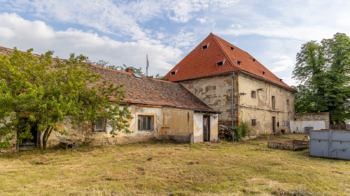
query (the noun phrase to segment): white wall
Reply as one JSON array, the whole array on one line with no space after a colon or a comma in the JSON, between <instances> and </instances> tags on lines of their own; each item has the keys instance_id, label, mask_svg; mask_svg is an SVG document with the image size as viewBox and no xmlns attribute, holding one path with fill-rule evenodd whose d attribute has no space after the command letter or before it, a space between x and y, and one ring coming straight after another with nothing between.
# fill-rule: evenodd
<instances>
[{"instance_id":1,"label":"white wall","mask_svg":"<svg viewBox=\"0 0 350 196\"><path fill-rule=\"evenodd\" d=\"M193 130L194 134L194 143L201 142L203 142L203 114L199 113L194 113L194 126Z\"/></svg>"},{"instance_id":2,"label":"white wall","mask_svg":"<svg viewBox=\"0 0 350 196\"><path fill-rule=\"evenodd\" d=\"M304 128L307 127L313 127L313 129L326 129L326 126L324 121L290 121L290 126L291 132L300 133L304 133Z\"/></svg>"}]
</instances>

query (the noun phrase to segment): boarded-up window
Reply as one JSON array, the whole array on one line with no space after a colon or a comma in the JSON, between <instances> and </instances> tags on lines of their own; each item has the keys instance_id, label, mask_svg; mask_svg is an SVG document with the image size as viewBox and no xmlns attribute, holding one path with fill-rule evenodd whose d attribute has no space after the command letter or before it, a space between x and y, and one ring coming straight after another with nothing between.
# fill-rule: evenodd
<instances>
[{"instance_id":1,"label":"boarded-up window","mask_svg":"<svg viewBox=\"0 0 350 196\"><path fill-rule=\"evenodd\" d=\"M275 110L275 96L272 96L272 109Z\"/></svg>"},{"instance_id":2,"label":"boarded-up window","mask_svg":"<svg viewBox=\"0 0 350 196\"><path fill-rule=\"evenodd\" d=\"M252 98L256 98L256 91L251 91L251 96Z\"/></svg>"},{"instance_id":3,"label":"boarded-up window","mask_svg":"<svg viewBox=\"0 0 350 196\"><path fill-rule=\"evenodd\" d=\"M256 126L256 119L252 119L252 126Z\"/></svg>"},{"instance_id":4,"label":"boarded-up window","mask_svg":"<svg viewBox=\"0 0 350 196\"><path fill-rule=\"evenodd\" d=\"M138 118L138 130L153 130L153 116L141 115L139 115Z\"/></svg>"},{"instance_id":5,"label":"boarded-up window","mask_svg":"<svg viewBox=\"0 0 350 196\"><path fill-rule=\"evenodd\" d=\"M106 123L106 119L102 118L103 117L98 117L98 118L93 124L93 131L96 132L103 132L105 131Z\"/></svg>"}]
</instances>

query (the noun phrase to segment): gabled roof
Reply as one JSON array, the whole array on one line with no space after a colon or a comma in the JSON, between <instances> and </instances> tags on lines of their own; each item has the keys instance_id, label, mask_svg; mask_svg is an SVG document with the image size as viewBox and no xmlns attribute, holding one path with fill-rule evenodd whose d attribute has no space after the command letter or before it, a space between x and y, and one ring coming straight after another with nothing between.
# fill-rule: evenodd
<instances>
[{"instance_id":1,"label":"gabled roof","mask_svg":"<svg viewBox=\"0 0 350 196\"><path fill-rule=\"evenodd\" d=\"M189 91L184 87L181 84L157 79L149 78L141 75L141 79L136 78L132 73L125 72L104 68L94 65L89 65L89 67L93 72L101 74L101 79L106 79L118 85L123 84L126 91L126 95L122 102L127 103L150 105L161 106L168 106L177 108L181 108L197 110L213 111L211 108Z\"/></svg>"},{"instance_id":2,"label":"gabled roof","mask_svg":"<svg viewBox=\"0 0 350 196\"><path fill-rule=\"evenodd\" d=\"M259 78L269 81L293 91L296 91L286 84L271 72L257 60L248 53L235 46L215 35L212 33L205 39L192 51L169 72L165 77L167 80L175 82L209 76L229 73L239 71L251 74ZM223 65L217 66L218 62L223 62ZM201 48L207 45L206 49Z\"/></svg>"},{"instance_id":3,"label":"gabled roof","mask_svg":"<svg viewBox=\"0 0 350 196\"><path fill-rule=\"evenodd\" d=\"M101 74L101 79L107 79L109 81L117 85L125 84L122 88L126 90L126 97L120 102L127 104L131 103L134 104L150 105L159 106L165 106L179 108L190 109L199 111L203 111L214 112L211 108L189 91L184 87L181 84L157 79L149 78L142 76L141 75L141 79L136 78L132 73L109 69L90 64L87 68L89 68L92 72L96 73ZM0 46L0 54L10 55L14 49L5 48ZM102 85L102 80L99 82L93 84L95 85ZM34 56L40 56L35 54L34 54Z\"/></svg>"}]
</instances>

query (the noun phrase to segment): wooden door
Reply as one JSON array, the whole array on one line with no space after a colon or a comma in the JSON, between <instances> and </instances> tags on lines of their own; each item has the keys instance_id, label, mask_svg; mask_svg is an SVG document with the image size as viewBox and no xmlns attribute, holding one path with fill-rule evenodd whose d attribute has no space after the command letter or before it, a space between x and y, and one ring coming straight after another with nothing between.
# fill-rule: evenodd
<instances>
[{"instance_id":1,"label":"wooden door","mask_svg":"<svg viewBox=\"0 0 350 196\"><path fill-rule=\"evenodd\" d=\"M210 116L205 116L207 115L203 116L203 140L206 141L210 141Z\"/></svg>"}]
</instances>

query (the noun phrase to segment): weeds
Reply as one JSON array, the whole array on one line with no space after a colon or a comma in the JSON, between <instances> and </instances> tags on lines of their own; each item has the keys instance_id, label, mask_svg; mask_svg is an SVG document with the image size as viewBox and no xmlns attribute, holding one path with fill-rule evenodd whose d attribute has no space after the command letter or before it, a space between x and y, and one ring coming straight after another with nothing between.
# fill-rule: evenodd
<instances>
[{"instance_id":1,"label":"weeds","mask_svg":"<svg viewBox=\"0 0 350 196\"><path fill-rule=\"evenodd\" d=\"M9 155L0 155L0 195L172 195L282 195L293 194L344 195L348 194L350 189L350 174L348 161L325 159L309 157L307 150L298 152L269 149L265 148L267 140L260 137L253 141L245 142L234 142L186 144L165 143L161 142L130 144L100 147L85 146L73 151L56 149L26 151ZM305 135L297 134L282 135L290 139L302 139ZM283 136L270 135L269 139L278 140Z\"/></svg>"}]
</instances>

